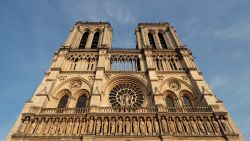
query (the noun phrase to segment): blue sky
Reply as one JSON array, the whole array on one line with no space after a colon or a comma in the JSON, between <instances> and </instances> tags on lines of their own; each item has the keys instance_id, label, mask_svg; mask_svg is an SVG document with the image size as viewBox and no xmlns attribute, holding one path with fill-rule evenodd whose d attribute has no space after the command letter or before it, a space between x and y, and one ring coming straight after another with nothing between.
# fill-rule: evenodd
<instances>
[{"instance_id":1,"label":"blue sky","mask_svg":"<svg viewBox=\"0 0 250 141\"><path fill-rule=\"evenodd\" d=\"M0 61L1 71L0 76L1 80L0 107L0 140L4 140L26 101L31 97L44 76L45 71L49 68L53 54L65 41L72 26L75 22L80 20L87 21L109 21L113 28L113 47L126 48L135 47L135 39L134 30L139 22L160 22L167 21L174 25L181 39L192 51L196 59L197 64L216 95L223 100L233 119L244 135L246 140L250 140L250 110L249 106L250 100L250 64L249 60L250 52L250 1L245 0L202 0L180 0L170 1L164 0L153 1L147 0L143 1L135 0L111 0L107 1L95 0L88 1L80 0L71 1L67 0L21 0L0 1L0 41L1 55Z\"/></svg>"}]
</instances>

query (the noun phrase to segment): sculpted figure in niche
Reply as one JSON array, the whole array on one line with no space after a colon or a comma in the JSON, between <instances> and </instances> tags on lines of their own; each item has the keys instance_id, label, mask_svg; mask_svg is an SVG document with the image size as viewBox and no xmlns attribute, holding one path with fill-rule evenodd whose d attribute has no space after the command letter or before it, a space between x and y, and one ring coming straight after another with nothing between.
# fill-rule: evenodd
<instances>
[{"instance_id":1,"label":"sculpted figure in niche","mask_svg":"<svg viewBox=\"0 0 250 141\"><path fill-rule=\"evenodd\" d=\"M215 134L219 134L220 132L220 128L219 124L216 119L212 116L211 119L212 119L212 123L214 128Z\"/></svg>"},{"instance_id":2,"label":"sculpted figure in niche","mask_svg":"<svg viewBox=\"0 0 250 141\"><path fill-rule=\"evenodd\" d=\"M158 134L160 133L159 129L159 125L157 120L155 116L153 119L154 129L155 133Z\"/></svg>"},{"instance_id":3,"label":"sculpted figure in niche","mask_svg":"<svg viewBox=\"0 0 250 141\"><path fill-rule=\"evenodd\" d=\"M27 117L23 120L18 132L20 134L24 134L26 129L29 122L29 117Z\"/></svg>"},{"instance_id":4,"label":"sculpted figure in niche","mask_svg":"<svg viewBox=\"0 0 250 141\"><path fill-rule=\"evenodd\" d=\"M104 119L103 128L103 134L106 135L108 134L108 130L109 126L108 119L106 118Z\"/></svg>"},{"instance_id":5,"label":"sculpted figure in niche","mask_svg":"<svg viewBox=\"0 0 250 141\"><path fill-rule=\"evenodd\" d=\"M221 116L220 119L220 121L225 133L232 133L232 131L228 122L226 118L226 117Z\"/></svg>"},{"instance_id":6,"label":"sculpted figure in niche","mask_svg":"<svg viewBox=\"0 0 250 141\"><path fill-rule=\"evenodd\" d=\"M94 123L93 117L90 117L90 118L88 122L88 134L92 134L93 133L93 129Z\"/></svg>"},{"instance_id":7,"label":"sculpted figure in niche","mask_svg":"<svg viewBox=\"0 0 250 141\"><path fill-rule=\"evenodd\" d=\"M71 135L72 134L73 124L73 120L74 119L70 118L67 124L66 131L65 135L66 134L67 135Z\"/></svg>"},{"instance_id":8,"label":"sculpted figure in niche","mask_svg":"<svg viewBox=\"0 0 250 141\"><path fill-rule=\"evenodd\" d=\"M207 130L208 135L209 134L213 133L213 130L209 120L208 117L204 117L204 124Z\"/></svg>"},{"instance_id":9,"label":"sculpted figure in niche","mask_svg":"<svg viewBox=\"0 0 250 141\"><path fill-rule=\"evenodd\" d=\"M35 130L35 135L41 135L43 130L45 126L44 127L45 123L45 119L43 117L40 121L40 123L39 121Z\"/></svg>"},{"instance_id":10,"label":"sculpted figure in niche","mask_svg":"<svg viewBox=\"0 0 250 141\"><path fill-rule=\"evenodd\" d=\"M175 124L171 116L169 119L169 124L170 134L175 134L176 132Z\"/></svg>"},{"instance_id":11,"label":"sculpted figure in niche","mask_svg":"<svg viewBox=\"0 0 250 141\"><path fill-rule=\"evenodd\" d=\"M179 134L183 134L184 130L183 132L183 127L179 117L176 118L176 123L178 131Z\"/></svg>"},{"instance_id":12,"label":"sculpted figure in niche","mask_svg":"<svg viewBox=\"0 0 250 141\"><path fill-rule=\"evenodd\" d=\"M138 133L138 123L136 119L137 118L133 118L133 132L136 136Z\"/></svg>"},{"instance_id":13,"label":"sculpted figure in niche","mask_svg":"<svg viewBox=\"0 0 250 141\"><path fill-rule=\"evenodd\" d=\"M152 118L148 117L146 122L148 133L148 134L152 134L152 124L151 119Z\"/></svg>"},{"instance_id":14,"label":"sculpted figure in niche","mask_svg":"<svg viewBox=\"0 0 250 141\"><path fill-rule=\"evenodd\" d=\"M78 118L74 120L76 121L75 122L73 128L73 135L77 135L78 133L78 132L80 125L80 119Z\"/></svg>"},{"instance_id":15,"label":"sculpted figure in niche","mask_svg":"<svg viewBox=\"0 0 250 141\"><path fill-rule=\"evenodd\" d=\"M39 119L35 118L32 123L31 122L29 129L28 127L28 132L26 132L30 135L32 135L33 134L37 124L38 120Z\"/></svg>"},{"instance_id":16,"label":"sculpted figure in niche","mask_svg":"<svg viewBox=\"0 0 250 141\"><path fill-rule=\"evenodd\" d=\"M206 131L203 125L202 121L200 117L198 117L197 120L198 126L202 134L205 134L206 132Z\"/></svg>"},{"instance_id":17,"label":"sculpted figure in niche","mask_svg":"<svg viewBox=\"0 0 250 141\"><path fill-rule=\"evenodd\" d=\"M52 119L50 118L49 118L45 126L45 128L43 132L43 135L48 135L49 133L50 127L52 123L51 124Z\"/></svg>"},{"instance_id":18,"label":"sculpted figure in niche","mask_svg":"<svg viewBox=\"0 0 250 141\"><path fill-rule=\"evenodd\" d=\"M130 127L131 129L129 118L126 118L125 125L125 127L126 131L125 129L126 133L126 134L130 134Z\"/></svg>"},{"instance_id":19,"label":"sculpted figure in niche","mask_svg":"<svg viewBox=\"0 0 250 141\"><path fill-rule=\"evenodd\" d=\"M167 121L166 121L164 116L161 117L161 122L163 131L165 134L168 133L168 128Z\"/></svg>"},{"instance_id":20,"label":"sculpted figure in niche","mask_svg":"<svg viewBox=\"0 0 250 141\"><path fill-rule=\"evenodd\" d=\"M117 122L117 130L119 131L117 131L120 136L122 134L122 130L123 126L122 118L119 118Z\"/></svg>"},{"instance_id":21,"label":"sculpted figure in niche","mask_svg":"<svg viewBox=\"0 0 250 141\"><path fill-rule=\"evenodd\" d=\"M101 119L99 117L96 121L96 134L100 134L101 126Z\"/></svg>"},{"instance_id":22,"label":"sculpted figure in niche","mask_svg":"<svg viewBox=\"0 0 250 141\"><path fill-rule=\"evenodd\" d=\"M191 134L191 130L187 119L185 116L183 120L184 130L185 130L187 134Z\"/></svg>"},{"instance_id":23,"label":"sculpted figure in niche","mask_svg":"<svg viewBox=\"0 0 250 141\"><path fill-rule=\"evenodd\" d=\"M191 118L191 123L190 121L193 133L194 134L199 134L198 128L197 127L196 122L194 117Z\"/></svg>"},{"instance_id":24,"label":"sculpted figure in niche","mask_svg":"<svg viewBox=\"0 0 250 141\"><path fill-rule=\"evenodd\" d=\"M140 130L141 134L146 134L146 126L143 120L143 118L140 118Z\"/></svg>"},{"instance_id":25,"label":"sculpted figure in niche","mask_svg":"<svg viewBox=\"0 0 250 141\"><path fill-rule=\"evenodd\" d=\"M60 123L58 129L57 133L59 134L57 135L64 135L65 131L66 124L66 120L67 119L63 118Z\"/></svg>"},{"instance_id":26,"label":"sculpted figure in niche","mask_svg":"<svg viewBox=\"0 0 250 141\"><path fill-rule=\"evenodd\" d=\"M82 134L86 134L86 123L87 125L86 120L87 119L83 118L81 124L81 129L80 133Z\"/></svg>"},{"instance_id":27,"label":"sculpted figure in niche","mask_svg":"<svg viewBox=\"0 0 250 141\"><path fill-rule=\"evenodd\" d=\"M111 122L110 123L110 129L111 127L110 132L113 136L114 135L116 131L116 123L115 118L112 118Z\"/></svg>"},{"instance_id":28,"label":"sculpted figure in niche","mask_svg":"<svg viewBox=\"0 0 250 141\"><path fill-rule=\"evenodd\" d=\"M55 135L58 127L58 118L56 118L54 122L51 126L50 133L51 135Z\"/></svg>"}]
</instances>

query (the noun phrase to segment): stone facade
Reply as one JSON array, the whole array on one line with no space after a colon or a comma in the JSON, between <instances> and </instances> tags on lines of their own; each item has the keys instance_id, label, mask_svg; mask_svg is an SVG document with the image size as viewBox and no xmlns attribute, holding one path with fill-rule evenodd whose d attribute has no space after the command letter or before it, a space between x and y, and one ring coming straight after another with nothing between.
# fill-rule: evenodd
<instances>
[{"instance_id":1,"label":"stone facade","mask_svg":"<svg viewBox=\"0 0 250 141\"><path fill-rule=\"evenodd\" d=\"M84 140L122 140L126 141L143 140L243 140L239 130L233 122L222 102L216 98L214 94L204 79L201 73L196 66L191 52L186 46L182 44L176 33L176 30L168 23L140 23L135 31L137 40L136 49L120 49L116 48L112 49L112 29L110 24L105 22L77 22L73 27L64 45L58 49L53 58L51 67L45 75L43 80L39 86L31 99L27 101L19 117L8 135L7 140L73 140L77 141Z\"/></svg>"}]
</instances>

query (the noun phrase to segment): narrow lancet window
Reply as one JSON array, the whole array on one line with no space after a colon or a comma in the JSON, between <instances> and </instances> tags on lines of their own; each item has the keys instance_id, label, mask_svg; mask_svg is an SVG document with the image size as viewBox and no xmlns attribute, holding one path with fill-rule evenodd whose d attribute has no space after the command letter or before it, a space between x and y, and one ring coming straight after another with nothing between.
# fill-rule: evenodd
<instances>
[{"instance_id":1,"label":"narrow lancet window","mask_svg":"<svg viewBox=\"0 0 250 141\"><path fill-rule=\"evenodd\" d=\"M154 39L152 34L150 33L148 33L149 42L151 47L154 49L156 49L156 47Z\"/></svg>"},{"instance_id":2,"label":"narrow lancet window","mask_svg":"<svg viewBox=\"0 0 250 141\"><path fill-rule=\"evenodd\" d=\"M85 32L82 37L80 42L79 49L84 49L85 48L88 37L89 33L87 32Z\"/></svg>"},{"instance_id":3,"label":"narrow lancet window","mask_svg":"<svg viewBox=\"0 0 250 141\"><path fill-rule=\"evenodd\" d=\"M167 49L167 45L163 36L161 33L158 33L158 35L161 45L163 49Z\"/></svg>"},{"instance_id":4,"label":"narrow lancet window","mask_svg":"<svg viewBox=\"0 0 250 141\"><path fill-rule=\"evenodd\" d=\"M174 102L172 98L173 97L167 96L166 99L166 103L168 107L175 107Z\"/></svg>"},{"instance_id":5,"label":"narrow lancet window","mask_svg":"<svg viewBox=\"0 0 250 141\"><path fill-rule=\"evenodd\" d=\"M99 32L96 32L94 35L91 47L92 49L96 49L98 45L99 39Z\"/></svg>"},{"instance_id":6,"label":"narrow lancet window","mask_svg":"<svg viewBox=\"0 0 250 141\"><path fill-rule=\"evenodd\" d=\"M76 104L76 108L82 108L86 107L87 101L87 97L84 95L83 95L79 97Z\"/></svg>"},{"instance_id":7,"label":"narrow lancet window","mask_svg":"<svg viewBox=\"0 0 250 141\"><path fill-rule=\"evenodd\" d=\"M68 97L69 99L68 95L64 95L60 100L58 106L58 108L66 108L68 101Z\"/></svg>"},{"instance_id":8,"label":"narrow lancet window","mask_svg":"<svg viewBox=\"0 0 250 141\"><path fill-rule=\"evenodd\" d=\"M183 100L185 108L186 107L192 107L192 104L189 98L190 97L184 96L183 95Z\"/></svg>"}]
</instances>

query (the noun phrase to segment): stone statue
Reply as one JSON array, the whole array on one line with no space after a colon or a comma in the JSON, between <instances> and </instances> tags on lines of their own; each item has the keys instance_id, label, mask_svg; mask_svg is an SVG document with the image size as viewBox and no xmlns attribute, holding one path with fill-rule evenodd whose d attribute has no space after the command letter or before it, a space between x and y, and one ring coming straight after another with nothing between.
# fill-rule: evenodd
<instances>
[{"instance_id":1,"label":"stone statue","mask_svg":"<svg viewBox=\"0 0 250 141\"><path fill-rule=\"evenodd\" d=\"M126 134L130 134L130 127L131 129L129 118L126 118L125 123L125 128Z\"/></svg>"},{"instance_id":2,"label":"stone statue","mask_svg":"<svg viewBox=\"0 0 250 141\"><path fill-rule=\"evenodd\" d=\"M203 125L202 121L200 117L197 118L198 120L197 119L198 127L203 135L204 133L205 135L206 131Z\"/></svg>"},{"instance_id":3,"label":"stone statue","mask_svg":"<svg viewBox=\"0 0 250 141\"><path fill-rule=\"evenodd\" d=\"M51 126L50 133L51 135L55 135L58 127L58 117L57 120L56 118L54 122Z\"/></svg>"},{"instance_id":4,"label":"stone statue","mask_svg":"<svg viewBox=\"0 0 250 141\"><path fill-rule=\"evenodd\" d=\"M99 117L96 121L96 134L100 134L101 126L101 119Z\"/></svg>"},{"instance_id":5,"label":"stone statue","mask_svg":"<svg viewBox=\"0 0 250 141\"><path fill-rule=\"evenodd\" d=\"M137 118L133 118L133 132L136 136L138 133L138 123L136 119Z\"/></svg>"},{"instance_id":6,"label":"stone statue","mask_svg":"<svg viewBox=\"0 0 250 141\"><path fill-rule=\"evenodd\" d=\"M220 128L219 124L213 116L210 118L212 119L212 123L214 128L215 134L219 134L220 132Z\"/></svg>"},{"instance_id":7,"label":"stone statue","mask_svg":"<svg viewBox=\"0 0 250 141\"><path fill-rule=\"evenodd\" d=\"M49 118L45 126L45 128L43 132L43 135L48 135L49 133L50 127L52 123L51 124L52 119L50 118Z\"/></svg>"},{"instance_id":8,"label":"stone statue","mask_svg":"<svg viewBox=\"0 0 250 141\"><path fill-rule=\"evenodd\" d=\"M109 124L107 118L104 119L103 128L103 134L105 135L109 134L108 133Z\"/></svg>"},{"instance_id":9,"label":"stone statue","mask_svg":"<svg viewBox=\"0 0 250 141\"><path fill-rule=\"evenodd\" d=\"M111 122L110 123L110 129L111 127L110 132L111 134L115 134L116 130L116 123L115 118L112 118Z\"/></svg>"},{"instance_id":10,"label":"stone statue","mask_svg":"<svg viewBox=\"0 0 250 141\"><path fill-rule=\"evenodd\" d=\"M179 134L183 134L184 133L182 124L179 117L176 118L176 123Z\"/></svg>"},{"instance_id":11,"label":"stone statue","mask_svg":"<svg viewBox=\"0 0 250 141\"><path fill-rule=\"evenodd\" d=\"M183 122L184 128L187 134L191 134L191 130L188 122L186 117L185 116Z\"/></svg>"},{"instance_id":12,"label":"stone statue","mask_svg":"<svg viewBox=\"0 0 250 141\"><path fill-rule=\"evenodd\" d=\"M193 130L193 134L199 134L199 133L195 120L193 116L191 119L191 123L190 121L192 129Z\"/></svg>"},{"instance_id":13,"label":"stone statue","mask_svg":"<svg viewBox=\"0 0 250 141\"><path fill-rule=\"evenodd\" d=\"M73 120L74 119L70 118L67 124L66 131L65 135L66 134L67 135L71 135L72 134L73 124Z\"/></svg>"},{"instance_id":14,"label":"stone statue","mask_svg":"<svg viewBox=\"0 0 250 141\"><path fill-rule=\"evenodd\" d=\"M27 116L23 121L19 129L18 133L23 134L24 134L28 124L29 120L29 119Z\"/></svg>"},{"instance_id":15,"label":"stone statue","mask_svg":"<svg viewBox=\"0 0 250 141\"><path fill-rule=\"evenodd\" d=\"M73 128L73 135L77 135L79 130L80 124L80 119L78 118L74 120L76 121L75 122Z\"/></svg>"},{"instance_id":16,"label":"stone statue","mask_svg":"<svg viewBox=\"0 0 250 141\"><path fill-rule=\"evenodd\" d=\"M122 134L123 125L122 118L119 118L117 122L117 132L118 134Z\"/></svg>"},{"instance_id":17,"label":"stone statue","mask_svg":"<svg viewBox=\"0 0 250 141\"><path fill-rule=\"evenodd\" d=\"M171 116L169 119L169 124L170 134L175 134L176 132L175 124Z\"/></svg>"},{"instance_id":18,"label":"stone statue","mask_svg":"<svg viewBox=\"0 0 250 141\"><path fill-rule=\"evenodd\" d=\"M57 135L64 135L65 134L66 120L67 119L63 118L60 123L58 129L57 133L59 134Z\"/></svg>"},{"instance_id":19,"label":"stone statue","mask_svg":"<svg viewBox=\"0 0 250 141\"><path fill-rule=\"evenodd\" d=\"M221 116L220 118L220 122L223 128L225 133L232 133L232 131L228 122L227 121L226 117Z\"/></svg>"},{"instance_id":20,"label":"stone statue","mask_svg":"<svg viewBox=\"0 0 250 141\"><path fill-rule=\"evenodd\" d=\"M143 120L143 118L140 118L140 130L141 134L146 134L146 126Z\"/></svg>"},{"instance_id":21,"label":"stone statue","mask_svg":"<svg viewBox=\"0 0 250 141\"><path fill-rule=\"evenodd\" d=\"M213 133L213 130L209 120L208 117L204 117L204 124L207 130L208 135L209 134Z\"/></svg>"},{"instance_id":22,"label":"stone statue","mask_svg":"<svg viewBox=\"0 0 250 141\"><path fill-rule=\"evenodd\" d=\"M162 116L161 119L162 129L165 134L168 133L168 128L167 121L166 121L164 116Z\"/></svg>"},{"instance_id":23,"label":"stone statue","mask_svg":"<svg viewBox=\"0 0 250 141\"><path fill-rule=\"evenodd\" d=\"M92 134L93 133L94 123L93 117L91 117L88 122L88 134Z\"/></svg>"},{"instance_id":24,"label":"stone statue","mask_svg":"<svg viewBox=\"0 0 250 141\"><path fill-rule=\"evenodd\" d=\"M34 120L31 124L29 128L27 133L30 135L32 135L33 134L37 124L38 120L37 118L35 119Z\"/></svg>"},{"instance_id":25,"label":"stone statue","mask_svg":"<svg viewBox=\"0 0 250 141\"><path fill-rule=\"evenodd\" d=\"M83 118L81 124L81 129L80 133L82 134L86 134L86 120L87 119Z\"/></svg>"},{"instance_id":26,"label":"stone statue","mask_svg":"<svg viewBox=\"0 0 250 141\"><path fill-rule=\"evenodd\" d=\"M36 128L35 131L35 135L41 135L43 130L45 126L44 127L45 123L45 119L43 118L42 118L39 123L38 123Z\"/></svg>"},{"instance_id":27,"label":"stone statue","mask_svg":"<svg viewBox=\"0 0 250 141\"><path fill-rule=\"evenodd\" d=\"M159 126L158 122L156 118L153 118L154 130L156 134L159 134L160 133Z\"/></svg>"},{"instance_id":28,"label":"stone statue","mask_svg":"<svg viewBox=\"0 0 250 141\"><path fill-rule=\"evenodd\" d=\"M150 117L148 117L146 122L148 133L148 134L152 134L152 123Z\"/></svg>"}]
</instances>

